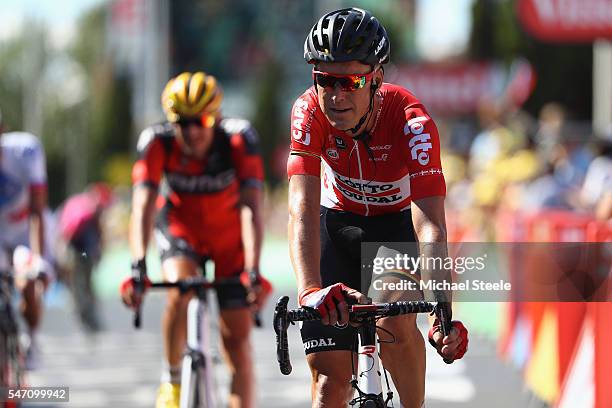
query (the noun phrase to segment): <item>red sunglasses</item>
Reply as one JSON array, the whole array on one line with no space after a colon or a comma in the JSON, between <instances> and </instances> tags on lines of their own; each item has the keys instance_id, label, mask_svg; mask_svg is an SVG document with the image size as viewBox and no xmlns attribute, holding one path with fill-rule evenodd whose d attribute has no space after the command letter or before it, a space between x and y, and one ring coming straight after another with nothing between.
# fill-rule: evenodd
<instances>
[{"instance_id":1,"label":"red sunglasses","mask_svg":"<svg viewBox=\"0 0 612 408\"><path fill-rule=\"evenodd\" d=\"M198 127L204 127L209 128L214 126L216 120L214 115L207 114L203 114L199 117L180 118L176 123L184 128L194 125Z\"/></svg>"},{"instance_id":2,"label":"red sunglasses","mask_svg":"<svg viewBox=\"0 0 612 408\"><path fill-rule=\"evenodd\" d=\"M321 87L325 88L330 87L335 87L336 84L339 84L342 90L351 92L365 87L368 80L371 80L374 75L375 71L365 74L350 74L342 75L313 70L312 73L315 83Z\"/></svg>"}]
</instances>

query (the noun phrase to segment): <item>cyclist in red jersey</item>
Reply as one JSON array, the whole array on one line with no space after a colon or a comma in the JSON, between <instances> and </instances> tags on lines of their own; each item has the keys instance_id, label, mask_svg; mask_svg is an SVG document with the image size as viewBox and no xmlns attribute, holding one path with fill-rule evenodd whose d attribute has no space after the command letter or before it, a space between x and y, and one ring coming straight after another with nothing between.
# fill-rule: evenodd
<instances>
[{"instance_id":1,"label":"cyclist in red jersey","mask_svg":"<svg viewBox=\"0 0 612 408\"><path fill-rule=\"evenodd\" d=\"M288 161L289 193L289 236L291 257L298 284L300 305L316 308L323 316L323 322L304 322L301 333L313 379L312 390L313 406L345 407L350 397L350 351L354 346L354 328L348 325L348 302L368 302L366 296L360 292L360 242L385 241L418 242L426 256L446 257L446 231L444 213L445 183L441 166L438 131L428 112L415 96L401 87L383 82L383 65L389 61L390 43L384 28L367 10L348 8L327 13L314 25L305 41L304 54L306 61L313 65L313 86L297 99L292 110L291 149ZM389 370L405 407L421 407L424 399L425 361L424 343L413 315L380 320L381 326L395 335L396 342L381 344L381 357L385 368ZM443 338L437 321L429 332L429 341L445 359L460 359L467 349L467 329L459 322L454 320L452 333Z\"/></svg>"},{"instance_id":2,"label":"cyclist in red jersey","mask_svg":"<svg viewBox=\"0 0 612 408\"><path fill-rule=\"evenodd\" d=\"M210 259L215 263L215 280L240 276L259 276L248 290L240 285L219 289L217 293L220 310L220 323L224 355L232 373L230 407L252 407L254 403L254 377L249 338L252 324L251 307L260 308L272 288L258 271L263 231L261 211L262 201L263 165L258 150L257 133L246 120L223 118L218 114L223 92L214 77L201 72L191 73L185 72L169 81L162 95L162 104L168 121L148 128L141 133L138 143L139 158L133 168L133 206L130 224L130 242L134 272L146 274L145 256L157 207L155 233L162 260L162 269L165 280L173 281L192 277L203 271L206 260ZM170 290L162 323L166 361L156 407L179 407L181 361L186 339L186 318L188 297L179 295L178 290ZM122 296L127 305L138 306L142 297L134 291L135 278L128 278L122 285ZM158 191L163 175L165 180L158 198ZM241 279L249 287L249 278Z\"/></svg>"}]
</instances>

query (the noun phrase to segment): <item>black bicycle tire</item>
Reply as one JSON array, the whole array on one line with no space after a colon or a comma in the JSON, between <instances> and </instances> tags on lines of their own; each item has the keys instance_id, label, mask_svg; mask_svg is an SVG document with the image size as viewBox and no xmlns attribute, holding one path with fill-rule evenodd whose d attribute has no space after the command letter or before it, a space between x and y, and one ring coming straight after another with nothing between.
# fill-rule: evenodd
<instances>
[{"instance_id":1,"label":"black bicycle tire","mask_svg":"<svg viewBox=\"0 0 612 408\"><path fill-rule=\"evenodd\" d=\"M8 387L8 382L6 377L8 374L8 356L6 336L4 331L0 329L0 387Z\"/></svg>"},{"instance_id":2,"label":"black bicycle tire","mask_svg":"<svg viewBox=\"0 0 612 408\"><path fill-rule=\"evenodd\" d=\"M195 368L196 376L196 395L195 399L199 405L196 405L196 407L201 408L215 408L208 406L208 402L207 393L212 390L207 390L206 385L205 379L207 374L206 370L213 368L211 367L209 368L205 362L206 356L202 354L201 358L204 363L199 366ZM199 394L201 391L204 395L204 401L201 405L199 399L200 401L201 396Z\"/></svg>"},{"instance_id":3,"label":"black bicycle tire","mask_svg":"<svg viewBox=\"0 0 612 408\"><path fill-rule=\"evenodd\" d=\"M14 381L10 381L4 380L8 386L17 386L21 385L23 372L21 361L19 342L18 325L14 319L14 315L10 305L7 309L2 311L3 315L0 324L0 335L2 338L2 349L0 355L4 357L6 361L0 361L0 367L2 367L1 375L5 373L4 369L5 364L9 364L13 367L15 372ZM3 377L0 377L0 381L3 381Z\"/></svg>"},{"instance_id":4,"label":"black bicycle tire","mask_svg":"<svg viewBox=\"0 0 612 408\"><path fill-rule=\"evenodd\" d=\"M197 401L194 396L197 394L197 385L192 385L195 384L192 380L188 382L193 388L193 392L190 388L186 387L186 382L181 380L181 394L180 399L182 404L183 397L183 393L188 393L187 401L188 408L194 408L198 406L196 403L194 406L194 400ZM193 358L189 356L184 356L182 362L183 368L188 364L193 367ZM195 375L193 368L191 370L191 376L195 377L196 373Z\"/></svg>"},{"instance_id":5,"label":"black bicycle tire","mask_svg":"<svg viewBox=\"0 0 612 408\"><path fill-rule=\"evenodd\" d=\"M214 408L212 407L207 407L206 403L200 404L200 397L201 399L200 393L202 392L206 393L206 389L201 389L201 386L205 388L205 385L201 385L202 379L202 374L199 370L204 370L207 368L205 366L201 366L193 368L194 364L193 359L190 359L192 367L191 371L192 381L189 382L194 387L193 391L193 395L189 395L189 401L188 408ZM188 392L191 394L191 390L184 390ZM206 357L202 356L200 357L203 359ZM185 361L182 363L185 364ZM180 391L183 392L183 390Z\"/></svg>"},{"instance_id":6,"label":"black bicycle tire","mask_svg":"<svg viewBox=\"0 0 612 408\"><path fill-rule=\"evenodd\" d=\"M200 380L198 371L199 371L197 367L196 368L192 370L192 374L194 377L194 388L192 404L193 404L190 408L200 408L200 398L199 391L200 385Z\"/></svg>"},{"instance_id":7,"label":"black bicycle tire","mask_svg":"<svg viewBox=\"0 0 612 408\"><path fill-rule=\"evenodd\" d=\"M23 370L19 348L17 333L12 331L0 330L0 353L4 358L4 360L0 361L0 387L6 388L10 387L21 388L23 381ZM9 405L4 401L0 401L0 407L5 407ZM17 402L9 406L14 407L18 407L22 405Z\"/></svg>"}]
</instances>

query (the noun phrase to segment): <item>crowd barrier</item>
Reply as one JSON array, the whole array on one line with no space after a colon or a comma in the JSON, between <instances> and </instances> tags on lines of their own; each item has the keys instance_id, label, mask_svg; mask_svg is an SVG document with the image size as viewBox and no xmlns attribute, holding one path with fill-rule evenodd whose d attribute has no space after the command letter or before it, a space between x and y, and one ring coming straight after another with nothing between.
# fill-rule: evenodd
<instances>
[{"instance_id":1,"label":"crowd barrier","mask_svg":"<svg viewBox=\"0 0 612 408\"><path fill-rule=\"evenodd\" d=\"M498 351L501 357L523 371L526 384L539 399L555 407L612 408L612 348L608 346L612 333L612 303L611 260L612 222L597 221L586 215L561 211L545 211L528 214L513 212L504 212L496 215L496 241L508 243L507 264L513 286L513 300L504 304L498 338ZM530 301L544 295L538 282L553 283L559 301Z\"/></svg>"}]
</instances>

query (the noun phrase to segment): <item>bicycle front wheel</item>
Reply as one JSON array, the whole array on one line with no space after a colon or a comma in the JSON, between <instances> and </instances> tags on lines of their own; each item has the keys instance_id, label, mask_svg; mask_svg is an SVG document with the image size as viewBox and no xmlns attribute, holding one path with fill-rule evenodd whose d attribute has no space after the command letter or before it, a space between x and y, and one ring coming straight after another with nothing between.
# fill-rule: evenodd
<instances>
[{"instance_id":1,"label":"bicycle front wheel","mask_svg":"<svg viewBox=\"0 0 612 408\"><path fill-rule=\"evenodd\" d=\"M0 330L0 388L12 387L17 388L23 386L23 373L22 358L19 347L17 332L13 331ZM0 401L0 407L7 408L14 408L20 406L19 403Z\"/></svg>"},{"instance_id":2,"label":"bicycle front wheel","mask_svg":"<svg viewBox=\"0 0 612 408\"><path fill-rule=\"evenodd\" d=\"M196 352L186 353L183 359L181 382L181 387L180 408L215 408L216 404L216 396L209 380L211 374L207 365L204 355Z\"/></svg>"}]
</instances>

